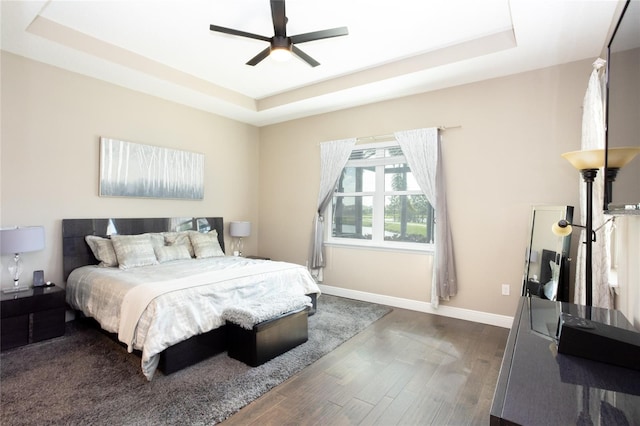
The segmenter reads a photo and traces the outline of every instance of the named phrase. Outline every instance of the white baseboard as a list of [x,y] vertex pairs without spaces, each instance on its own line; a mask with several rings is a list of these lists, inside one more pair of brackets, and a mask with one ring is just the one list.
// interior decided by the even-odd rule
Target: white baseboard
[[374,303],[421,312],[439,315],[491,325],[507,328],[511,328],[513,321],[513,317],[488,313],[466,309],[440,305],[438,308],[433,308],[431,303],[371,293],[319,284],[321,291],[326,294]]

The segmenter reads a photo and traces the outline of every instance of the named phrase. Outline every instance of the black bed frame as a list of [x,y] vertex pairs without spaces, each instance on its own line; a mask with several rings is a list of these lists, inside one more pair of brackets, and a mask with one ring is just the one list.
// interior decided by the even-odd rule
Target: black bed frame
[[[85,240],[85,236],[92,235],[106,237],[113,233],[125,235],[132,235],[153,232],[162,232],[196,230],[202,232],[207,232],[216,229],[220,246],[224,252],[224,223],[221,217],[194,217],[190,218],[110,218],[88,219],[62,219],[63,263],[64,280],[66,280],[73,269],[81,266],[90,265],[98,263]],[[178,343],[166,349],[160,354],[159,369],[165,374],[169,374],[201,361],[226,349],[225,331],[223,327],[193,337]]]
[[[217,231],[220,247],[225,251],[224,238],[224,223],[222,217],[194,217],[190,218],[110,218],[88,219],[62,219],[63,263],[64,279],[66,280],[73,269],[87,265],[98,264],[85,240],[85,236],[92,235],[106,237],[111,234],[133,235],[151,232],[164,232],[194,230],[201,232],[208,232],[213,229]],[[199,335],[194,336],[165,349],[161,354],[158,368],[165,374],[169,374],[204,360],[227,349],[226,325]],[[310,294],[313,305],[308,314],[312,316],[316,309],[316,294]],[[113,338],[117,340],[116,335],[110,334]]]

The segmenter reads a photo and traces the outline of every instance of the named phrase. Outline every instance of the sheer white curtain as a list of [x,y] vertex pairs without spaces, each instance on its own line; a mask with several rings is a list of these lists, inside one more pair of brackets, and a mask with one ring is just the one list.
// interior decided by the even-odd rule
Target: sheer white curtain
[[440,299],[447,300],[457,293],[457,283],[453,251],[453,245],[449,223],[447,206],[443,164],[441,157],[440,142],[437,128],[427,128],[396,132],[394,134],[397,139],[420,188],[425,194],[430,204],[434,207],[436,220],[435,251],[431,295],[431,305],[438,308]]
[[317,207],[317,211],[315,216],[312,239],[310,266],[312,273],[318,282],[322,282],[323,278],[322,273],[325,263],[323,242],[324,238],[324,213],[332,198],[338,180],[356,142],[356,138],[351,138],[321,143],[320,149],[321,173]]
[[[583,102],[582,135],[581,150],[605,149],[605,122],[603,96],[603,72],[606,61],[598,58],[593,64],[593,68]],[[613,308],[612,290],[609,284],[610,256],[610,241],[611,223],[596,232],[596,241],[592,243],[592,258],[593,294],[592,305],[607,308]],[[576,266],[576,276],[574,302],[578,304],[585,304],[585,261],[586,251],[583,243],[587,237],[584,228],[580,235]],[[604,186],[604,170],[600,169],[593,183],[593,227],[597,230],[606,220],[603,212]],[[581,224],[586,223],[586,185],[580,174],[579,182],[581,213]]]

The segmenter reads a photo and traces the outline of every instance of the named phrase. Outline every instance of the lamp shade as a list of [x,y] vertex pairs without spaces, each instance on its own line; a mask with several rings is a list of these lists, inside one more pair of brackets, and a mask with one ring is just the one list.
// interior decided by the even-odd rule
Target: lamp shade
[[279,62],[285,62],[291,59],[292,58],[292,54],[290,50],[286,48],[280,47],[271,50],[270,56],[275,60]]
[[230,223],[229,233],[233,237],[247,237],[250,235],[251,227],[251,223],[246,221],[234,221]]
[[618,148],[609,148],[608,151],[607,166],[610,168],[621,168],[634,159],[636,155],[640,153],[640,147],[622,147]]
[[0,230],[0,254],[15,254],[36,251],[44,249],[45,245],[45,241],[44,228],[41,226],[30,226],[24,227],[7,228]]
[[565,237],[571,234],[572,232],[572,226],[568,222],[564,220],[559,220],[561,221],[556,222],[553,224],[551,229],[553,233],[554,234],[561,237]]
[[561,156],[569,161],[573,167],[579,170],[593,169],[597,169],[604,167],[605,149],[595,149],[593,150],[584,150],[568,152],[561,154]]
[[[593,169],[598,169],[605,166],[605,149],[595,149],[593,150],[586,150],[574,151],[560,154],[566,159],[578,170]],[[640,153],[640,147],[621,147],[617,148],[609,148],[607,151],[607,166],[610,168],[621,168],[634,159],[636,155]]]

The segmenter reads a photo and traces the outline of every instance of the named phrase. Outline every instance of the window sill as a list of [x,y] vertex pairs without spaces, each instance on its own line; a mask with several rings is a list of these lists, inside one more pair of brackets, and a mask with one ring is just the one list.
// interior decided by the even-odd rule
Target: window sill
[[391,252],[403,252],[417,254],[433,255],[435,250],[434,245],[428,245],[425,247],[413,247],[408,245],[396,244],[378,244],[371,242],[366,243],[346,241],[339,241],[331,240],[325,242],[324,245],[328,247],[334,247],[351,249],[362,250],[386,251]]

